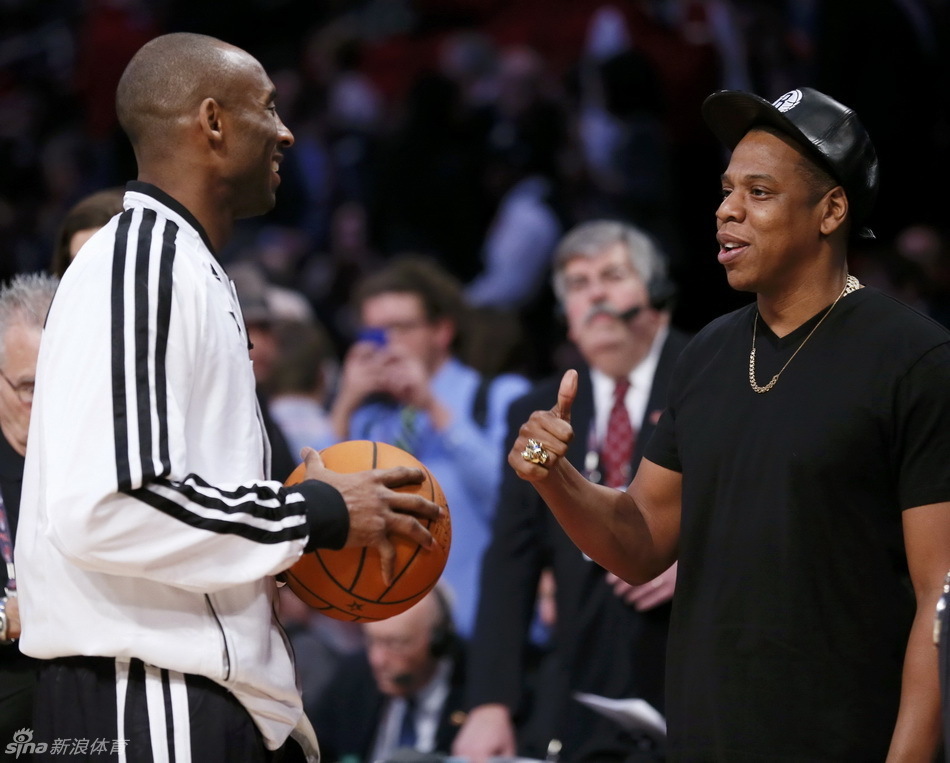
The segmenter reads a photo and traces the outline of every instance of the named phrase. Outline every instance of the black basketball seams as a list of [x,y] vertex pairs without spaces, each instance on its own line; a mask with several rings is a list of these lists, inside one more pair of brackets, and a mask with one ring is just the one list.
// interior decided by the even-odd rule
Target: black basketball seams
[[[340,552],[327,549],[317,549],[301,559],[295,573],[287,572],[287,578],[294,592],[313,609],[333,618],[353,622],[373,622],[386,619],[405,610],[429,593],[437,582],[418,578],[415,568],[421,564],[426,568],[432,563],[445,565],[451,528],[447,520],[423,518],[419,520],[436,538],[432,561],[419,555],[426,549],[408,539],[398,539],[398,559],[408,556],[394,571],[393,579],[387,586],[379,579],[377,555],[369,553],[369,549],[349,548],[345,562],[334,555]],[[432,473],[416,459],[410,459],[387,444],[364,440],[344,446],[351,448],[339,455],[341,471],[353,469],[383,469],[401,464],[410,464],[424,472],[423,483],[394,489],[414,493],[445,506],[447,502]],[[406,592],[407,584],[422,586],[411,593]]]
[[[316,600],[305,602],[313,609],[320,612],[334,611],[343,613],[352,617],[352,622],[369,621],[380,621],[387,617],[372,617],[364,615],[355,615],[351,608],[343,607],[329,601],[314,591],[302,580],[288,570],[286,574],[294,579],[297,585]],[[415,599],[420,599],[434,588],[435,582],[418,593],[403,599],[387,602],[375,601],[356,596],[355,598],[369,603],[396,606]]]

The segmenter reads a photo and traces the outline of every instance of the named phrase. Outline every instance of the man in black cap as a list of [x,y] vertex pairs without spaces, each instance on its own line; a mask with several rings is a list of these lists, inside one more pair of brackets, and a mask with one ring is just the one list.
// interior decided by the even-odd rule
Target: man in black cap
[[757,294],[755,303],[713,321],[683,351],[670,388],[669,401],[630,488],[617,492],[588,482],[563,457],[573,433],[569,417],[577,386],[575,371],[565,373],[553,409],[531,414],[508,456],[521,478],[531,481],[573,539],[593,559],[633,584],[648,580],[679,559],[678,578],[670,629],[666,704],[672,760],[932,760],[940,739],[939,693],[931,624],[950,550],[950,332],[899,302],[860,283],[846,271],[849,237],[872,235],[866,226],[878,184],[878,166],[872,143],[853,111],[821,93],[802,87],[771,103],[748,93],[716,92],[703,105],[705,121],[733,153],[722,179],[723,199],[717,215],[719,258],[732,288]]

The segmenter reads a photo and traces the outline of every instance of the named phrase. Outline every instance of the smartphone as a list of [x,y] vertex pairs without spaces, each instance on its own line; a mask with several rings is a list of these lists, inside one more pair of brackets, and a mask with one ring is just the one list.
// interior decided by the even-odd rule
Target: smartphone
[[380,328],[364,328],[359,333],[357,339],[361,342],[369,342],[373,344],[377,347],[381,347],[385,346],[387,341],[385,330]]

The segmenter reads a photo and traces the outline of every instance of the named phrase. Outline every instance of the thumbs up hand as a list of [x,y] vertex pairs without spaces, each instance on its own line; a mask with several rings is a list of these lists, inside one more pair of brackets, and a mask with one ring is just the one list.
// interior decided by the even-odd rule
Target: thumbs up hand
[[559,419],[569,424],[571,420],[571,409],[577,393],[578,381],[578,375],[576,370],[570,369],[564,375],[559,386],[557,402],[550,412]]
[[509,464],[521,478],[531,482],[546,480],[566,453],[574,434],[570,421],[572,406],[577,394],[578,378],[577,371],[567,370],[562,378],[554,407],[546,411],[535,411],[521,427],[508,457]]

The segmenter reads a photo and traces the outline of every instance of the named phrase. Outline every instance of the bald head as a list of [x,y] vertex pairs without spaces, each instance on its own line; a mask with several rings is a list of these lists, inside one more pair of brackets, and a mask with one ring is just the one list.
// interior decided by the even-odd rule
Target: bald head
[[432,647],[439,630],[452,632],[451,616],[446,599],[438,598],[445,593],[433,591],[409,609],[388,619],[364,624],[364,631],[370,664],[379,689],[384,694],[395,696],[404,696],[415,693],[429,682],[435,673],[440,656]]
[[417,634],[421,634],[420,643],[427,644],[436,628],[445,623],[448,617],[438,599],[436,593],[429,593],[425,597],[408,609],[401,613],[384,620],[367,622],[364,626],[365,632],[371,636],[394,637],[402,639],[409,639]]
[[138,168],[137,179],[162,190],[188,209],[203,227],[214,247],[222,246],[229,238],[235,220],[265,213],[275,206],[283,150],[293,145],[293,137],[276,112],[276,88],[261,64],[246,51],[214,38],[196,34],[174,33],[152,39],[136,53],[121,77],[116,95],[118,117],[132,144]]
[[225,102],[238,70],[249,65],[259,65],[250,55],[238,48],[213,37],[189,33],[172,33],[155,38],[141,48],[126,67],[117,88],[116,105],[118,119],[136,151],[148,147],[156,147],[169,138],[175,127],[196,111],[203,100],[209,97]]

